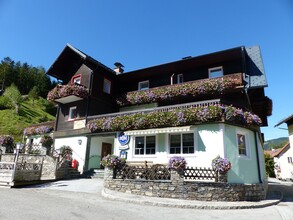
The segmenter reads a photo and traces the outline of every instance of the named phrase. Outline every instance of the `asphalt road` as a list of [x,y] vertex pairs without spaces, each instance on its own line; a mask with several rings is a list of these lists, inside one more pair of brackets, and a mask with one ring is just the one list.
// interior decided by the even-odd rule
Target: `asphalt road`
[[210,210],[188,209],[169,207],[150,206],[114,201],[106,199],[101,196],[102,184],[102,180],[90,179],[80,179],[82,180],[65,181],[61,181],[48,184],[30,187],[9,189],[4,188],[0,188],[0,220],[10,219],[16,220],[65,219],[95,219],[108,220],[112,219],[127,220],[134,220],[153,219],[158,220],[162,219],[171,220],[189,219],[196,220],[196,219],[205,220],[211,219],[244,220],[250,219],[257,220],[282,220],[293,219],[293,186],[288,184],[286,185],[276,183],[271,186],[276,190],[282,190],[284,193],[284,201],[278,205],[264,208],[239,210]]

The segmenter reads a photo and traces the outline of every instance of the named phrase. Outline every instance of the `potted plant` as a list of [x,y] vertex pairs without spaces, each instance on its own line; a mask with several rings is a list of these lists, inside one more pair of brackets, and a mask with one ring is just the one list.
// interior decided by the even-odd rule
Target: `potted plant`
[[51,147],[53,143],[53,138],[47,135],[45,135],[41,138],[40,143],[43,144],[41,145],[47,149],[46,155],[47,153],[48,155],[51,149]]
[[169,160],[168,166],[170,168],[168,169],[175,170],[181,175],[184,175],[184,170],[186,167],[187,163],[184,157],[178,156],[172,156]]
[[101,162],[100,164],[104,167],[110,168],[111,169],[115,169],[120,168],[124,165],[125,165],[126,162],[124,158],[121,158],[115,155],[110,155],[110,154],[102,158]]
[[13,152],[13,150],[14,140],[12,136],[8,135],[1,135],[0,138],[0,145],[5,148],[5,150],[3,149],[4,152],[9,152],[9,153]]
[[231,168],[231,164],[229,160],[225,158],[221,158],[218,154],[218,156],[212,160],[212,167],[218,175],[218,179],[215,181],[223,182],[227,182],[227,173]]

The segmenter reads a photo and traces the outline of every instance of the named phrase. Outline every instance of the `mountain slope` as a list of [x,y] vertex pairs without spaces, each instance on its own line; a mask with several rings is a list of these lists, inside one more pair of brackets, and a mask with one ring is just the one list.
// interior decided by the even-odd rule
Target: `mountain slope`
[[265,142],[264,143],[264,149],[267,150],[277,149],[282,147],[289,141],[288,137],[282,137],[280,138],[269,140]]
[[[42,122],[55,120],[54,113],[54,107],[43,98],[40,98],[33,103],[31,100],[26,100],[20,105],[19,115],[15,114],[14,110],[8,109],[0,110],[0,135],[12,135],[15,140],[15,142],[23,140],[22,139],[23,130],[27,127],[32,124],[36,124]],[[47,112],[52,112],[50,113]]]

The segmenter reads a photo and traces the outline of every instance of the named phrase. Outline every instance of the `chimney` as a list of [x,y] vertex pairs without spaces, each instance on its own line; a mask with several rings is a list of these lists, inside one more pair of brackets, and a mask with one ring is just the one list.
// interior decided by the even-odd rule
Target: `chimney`
[[114,66],[114,70],[118,76],[118,74],[122,74],[124,71],[123,67],[124,67],[121,63],[117,62],[115,62],[114,64],[115,68]]

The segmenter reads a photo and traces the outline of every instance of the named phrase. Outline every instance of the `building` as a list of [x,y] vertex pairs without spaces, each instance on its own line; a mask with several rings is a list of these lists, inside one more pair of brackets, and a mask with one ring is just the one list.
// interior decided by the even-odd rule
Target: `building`
[[166,164],[171,156],[180,155],[185,157],[189,166],[211,167],[211,160],[218,155],[228,158],[233,164],[227,180],[232,183],[261,183],[265,181],[265,175],[262,138],[260,131],[260,126],[267,126],[267,116],[271,115],[272,103],[265,95],[264,89],[267,83],[259,47],[239,47],[195,57],[188,57],[172,62],[128,72],[124,72],[124,67],[120,62],[115,63],[115,70],[111,69],[70,45],[67,45],[46,73],[58,79],[62,83],[48,93],[48,99],[58,103],[57,117],[53,134],[55,150],[66,144],[73,148],[73,158],[79,161],[80,172],[99,167],[101,158],[109,153],[126,157],[128,162],[148,161],[154,163]]
[[290,116],[284,119],[274,126],[277,127],[285,123],[286,123],[288,129],[289,137],[289,143],[285,144],[282,148],[274,153],[275,171],[277,178],[284,180],[293,180],[293,150],[291,146],[293,146],[293,115]]

